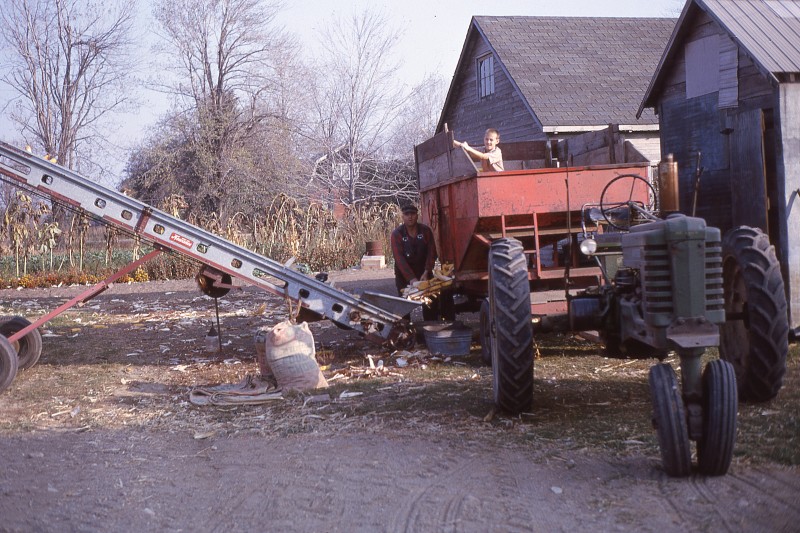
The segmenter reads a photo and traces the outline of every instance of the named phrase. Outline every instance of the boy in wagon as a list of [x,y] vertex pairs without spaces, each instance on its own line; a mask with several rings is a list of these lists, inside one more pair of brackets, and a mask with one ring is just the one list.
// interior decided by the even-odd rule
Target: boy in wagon
[[498,130],[491,128],[486,130],[484,137],[484,150],[483,152],[471,147],[465,142],[453,141],[456,147],[460,146],[474,158],[481,161],[481,171],[504,171],[502,153],[499,147],[497,146],[500,140],[500,136]]

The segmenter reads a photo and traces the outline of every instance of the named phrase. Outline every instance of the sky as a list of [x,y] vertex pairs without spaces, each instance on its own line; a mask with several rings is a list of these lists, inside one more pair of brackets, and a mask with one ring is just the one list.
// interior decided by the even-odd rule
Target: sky
[[490,15],[499,16],[519,15],[530,16],[651,17],[678,17],[685,1],[679,0],[499,0],[492,2],[485,0],[404,0],[400,1],[372,0],[286,0],[287,8],[280,18],[288,30],[298,35],[303,44],[311,48],[315,33],[325,26],[326,21],[337,16],[360,12],[371,5],[381,11],[391,20],[396,22],[403,32],[397,51],[404,64],[402,69],[409,85],[414,85],[423,79],[426,73],[439,71],[449,80],[455,70],[472,16]]
[[[397,1],[375,0],[284,0],[286,8],[278,15],[278,21],[287,31],[296,35],[307,54],[313,51],[316,34],[332,19],[361,12],[370,7],[380,11],[402,31],[396,52],[402,64],[400,72],[404,83],[411,87],[422,81],[427,73],[439,72],[448,81],[454,73],[472,16],[487,15],[626,17],[678,17],[685,1],[681,0],[500,0],[495,2],[471,0],[407,0]],[[138,111],[119,118],[121,129],[116,136],[121,145],[132,147],[145,138],[148,131],[168,109],[168,102],[160,95],[144,92],[142,96],[142,106]],[[3,109],[12,93],[0,83],[0,140],[12,142],[16,135],[12,130],[9,136],[11,125]],[[149,18],[149,0],[140,0],[140,25],[145,29],[153,23]]]

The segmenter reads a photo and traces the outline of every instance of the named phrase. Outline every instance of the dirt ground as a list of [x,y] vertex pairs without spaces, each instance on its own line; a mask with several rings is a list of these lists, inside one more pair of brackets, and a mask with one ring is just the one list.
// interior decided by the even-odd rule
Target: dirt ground
[[[189,392],[197,386],[237,382],[257,372],[253,339],[255,329],[284,320],[287,311],[281,300],[249,287],[219,300],[224,347],[222,353],[206,352],[203,340],[214,316],[213,301],[199,293],[191,281],[117,285],[81,307],[69,311],[43,327],[44,350],[39,364],[22,372],[0,397],[0,531],[505,531],[796,531],[800,518],[800,473],[797,468],[799,388],[787,386],[771,404],[741,407],[735,461],[726,477],[674,479],[664,476],[650,416],[647,370],[653,361],[623,361],[600,358],[596,346],[568,336],[537,345],[534,412],[513,418],[494,411],[491,398],[491,370],[481,365],[478,346],[465,358],[433,357],[421,346],[407,353],[390,353],[326,322],[312,324],[319,360],[331,387],[258,405],[197,407],[189,402]],[[38,317],[81,291],[82,287],[0,291],[0,314]],[[353,293],[367,288],[392,293],[391,271],[350,271],[331,274],[336,285]],[[790,359],[786,384],[800,384],[797,352]]]

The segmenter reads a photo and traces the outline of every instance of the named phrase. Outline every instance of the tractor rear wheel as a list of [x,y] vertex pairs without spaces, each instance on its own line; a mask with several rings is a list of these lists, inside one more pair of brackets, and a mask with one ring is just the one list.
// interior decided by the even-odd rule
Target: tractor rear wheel
[[738,401],[735,372],[732,364],[722,360],[714,360],[707,364],[702,376],[703,396],[702,400],[703,414],[702,438],[697,441],[697,452],[699,469],[703,474],[715,476],[725,475],[731,463],[736,435]]
[[663,363],[652,366],[649,372],[649,382],[653,406],[653,416],[652,421],[657,433],[661,453],[663,469],[670,477],[684,477],[689,475],[691,471],[691,454],[685,410],[680,388],[673,368],[669,364]]
[[491,333],[491,309],[489,299],[484,299],[481,304],[480,309],[480,331],[481,355],[483,363],[489,366],[492,364]]
[[0,392],[1,392],[8,388],[15,377],[17,373],[18,365],[18,359],[17,354],[14,348],[5,337],[0,336]]
[[726,321],[720,328],[720,350],[721,358],[731,363],[735,371],[739,392],[739,398],[745,401],[758,402],[770,400],[776,396],[781,387],[786,368],[789,329],[786,298],[779,263],[767,236],[759,229],[742,226],[727,233],[723,241],[723,277]]
[[492,243],[489,254],[489,287],[491,322],[490,344],[492,356],[494,400],[497,406],[513,414],[530,410],[533,398],[533,334],[530,303],[530,289],[526,259],[521,242],[512,238],[503,238]]
[[[18,359],[18,369],[27,369],[32,367],[39,361],[42,351],[42,337],[38,328],[29,332],[23,337],[12,344],[16,351]],[[5,322],[0,323],[0,335],[7,338],[30,325],[31,322],[20,316],[15,316]]]

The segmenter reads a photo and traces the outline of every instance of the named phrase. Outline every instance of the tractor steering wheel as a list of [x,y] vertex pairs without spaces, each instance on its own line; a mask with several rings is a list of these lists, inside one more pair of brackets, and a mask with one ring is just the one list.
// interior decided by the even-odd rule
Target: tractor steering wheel
[[[636,174],[622,174],[609,182],[602,191],[600,199],[600,210],[603,217],[610,226],[619,230],[625,231],[629,230],[634,220],[659,220],[653,213],[657,207],[657,196],[655,190],[648,180]],[[646,204],[639,200],[634,199],[638,180],[642,182],[647,188],[648,199]]]

